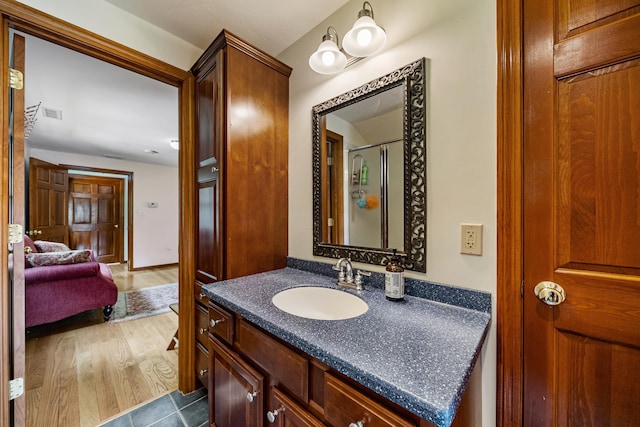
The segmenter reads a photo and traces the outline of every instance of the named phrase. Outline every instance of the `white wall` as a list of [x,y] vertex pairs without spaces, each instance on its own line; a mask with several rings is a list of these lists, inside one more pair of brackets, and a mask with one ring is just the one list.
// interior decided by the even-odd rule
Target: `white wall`
[[167,32],[103,0],[18,0],[19,2],[110,39],[182,69],[188,70],[202,53],[202,49],[174,36]]
[[[312,256],[312,189],[311,110],[313,106],[422,57],[429,58],[427,157],[427,274],[408,273],[407,276],[490,292],[495,296],[496,288],[496,54],[496,0],[376,0],[372,2],[377,22],[385,28],[388,36],[387,46],[377,55],[363,60],[338,74],[330,76],[316,74],[307,66],[308,57],[317,47],[328,26],[333,25],[342,37],[353,23],[362,5],[362,0],[351,0],[341,9],[281,54],[278,58],[294,68],[290,81],[289,256],[329,263],[333,260]],[[482,426],[495,426],[495,382],[496,372],[495,321],[480,359],[482,370]],[[483,257],[460,255],[460,223],[484,223]],[[362,268],[383,271],[380,267],[358,265]]]
[[[179,197],[179,183],[178,168],[99,157],[57,152],[46,150],[31,148],[29,156],[57,164],[66,164],[124,171],[133,173],[133,268],[178,263]],[[147,208],[147,202],[158,202],[158,208]]]

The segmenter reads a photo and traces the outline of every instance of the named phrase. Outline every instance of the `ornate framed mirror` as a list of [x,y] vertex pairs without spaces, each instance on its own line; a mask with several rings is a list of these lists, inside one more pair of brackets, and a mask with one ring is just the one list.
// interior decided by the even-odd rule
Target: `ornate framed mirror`
[[350,91],[317,105],[312,108],[313,157],[313,255],[335,258],[347,257],[354,261],[384,266],[395,248],[401,257],[405,269],[420,272],[426,272],[426,58],[421,59]]

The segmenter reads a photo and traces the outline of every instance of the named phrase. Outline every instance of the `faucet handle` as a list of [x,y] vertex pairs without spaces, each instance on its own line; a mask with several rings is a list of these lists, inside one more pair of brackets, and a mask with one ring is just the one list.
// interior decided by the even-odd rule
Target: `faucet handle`
[[365,289],[364,288],[364,281],[362,276],[371,276],[371,272],[363,270],[357,270],[355,277],[354,282],[356,286],[356,289],[361,290]]

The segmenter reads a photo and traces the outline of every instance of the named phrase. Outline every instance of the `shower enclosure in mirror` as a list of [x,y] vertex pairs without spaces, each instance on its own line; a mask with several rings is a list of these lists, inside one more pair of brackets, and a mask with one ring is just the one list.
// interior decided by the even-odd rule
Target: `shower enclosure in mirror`
[[425,255],[425,120],[425,59],[422,59],[313,108],[314,214],[314,254],[333,258],[348,257],[353,261],[375,264],[384,264],[394,248],[401,254],[405,268],[416,271],[426,271]]

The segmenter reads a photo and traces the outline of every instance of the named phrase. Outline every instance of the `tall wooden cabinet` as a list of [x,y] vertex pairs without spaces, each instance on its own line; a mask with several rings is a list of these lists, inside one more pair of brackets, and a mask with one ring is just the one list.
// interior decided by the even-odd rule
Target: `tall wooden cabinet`
[[288,214],[288,105],[290,68],[225,30],[220,34],[198,60],[191,70],[195,77],[196,123],[195,177],[196,183],[195,208],[196,213],[195,260],[196,301],[195,320],[196,347],[195,368],[197,376],[203,384],[207,384],[207,361],[209,350],[207,330],[210,326],[203,321],[209,300],[199,290],[203,284],[281,268],[286,266]]

